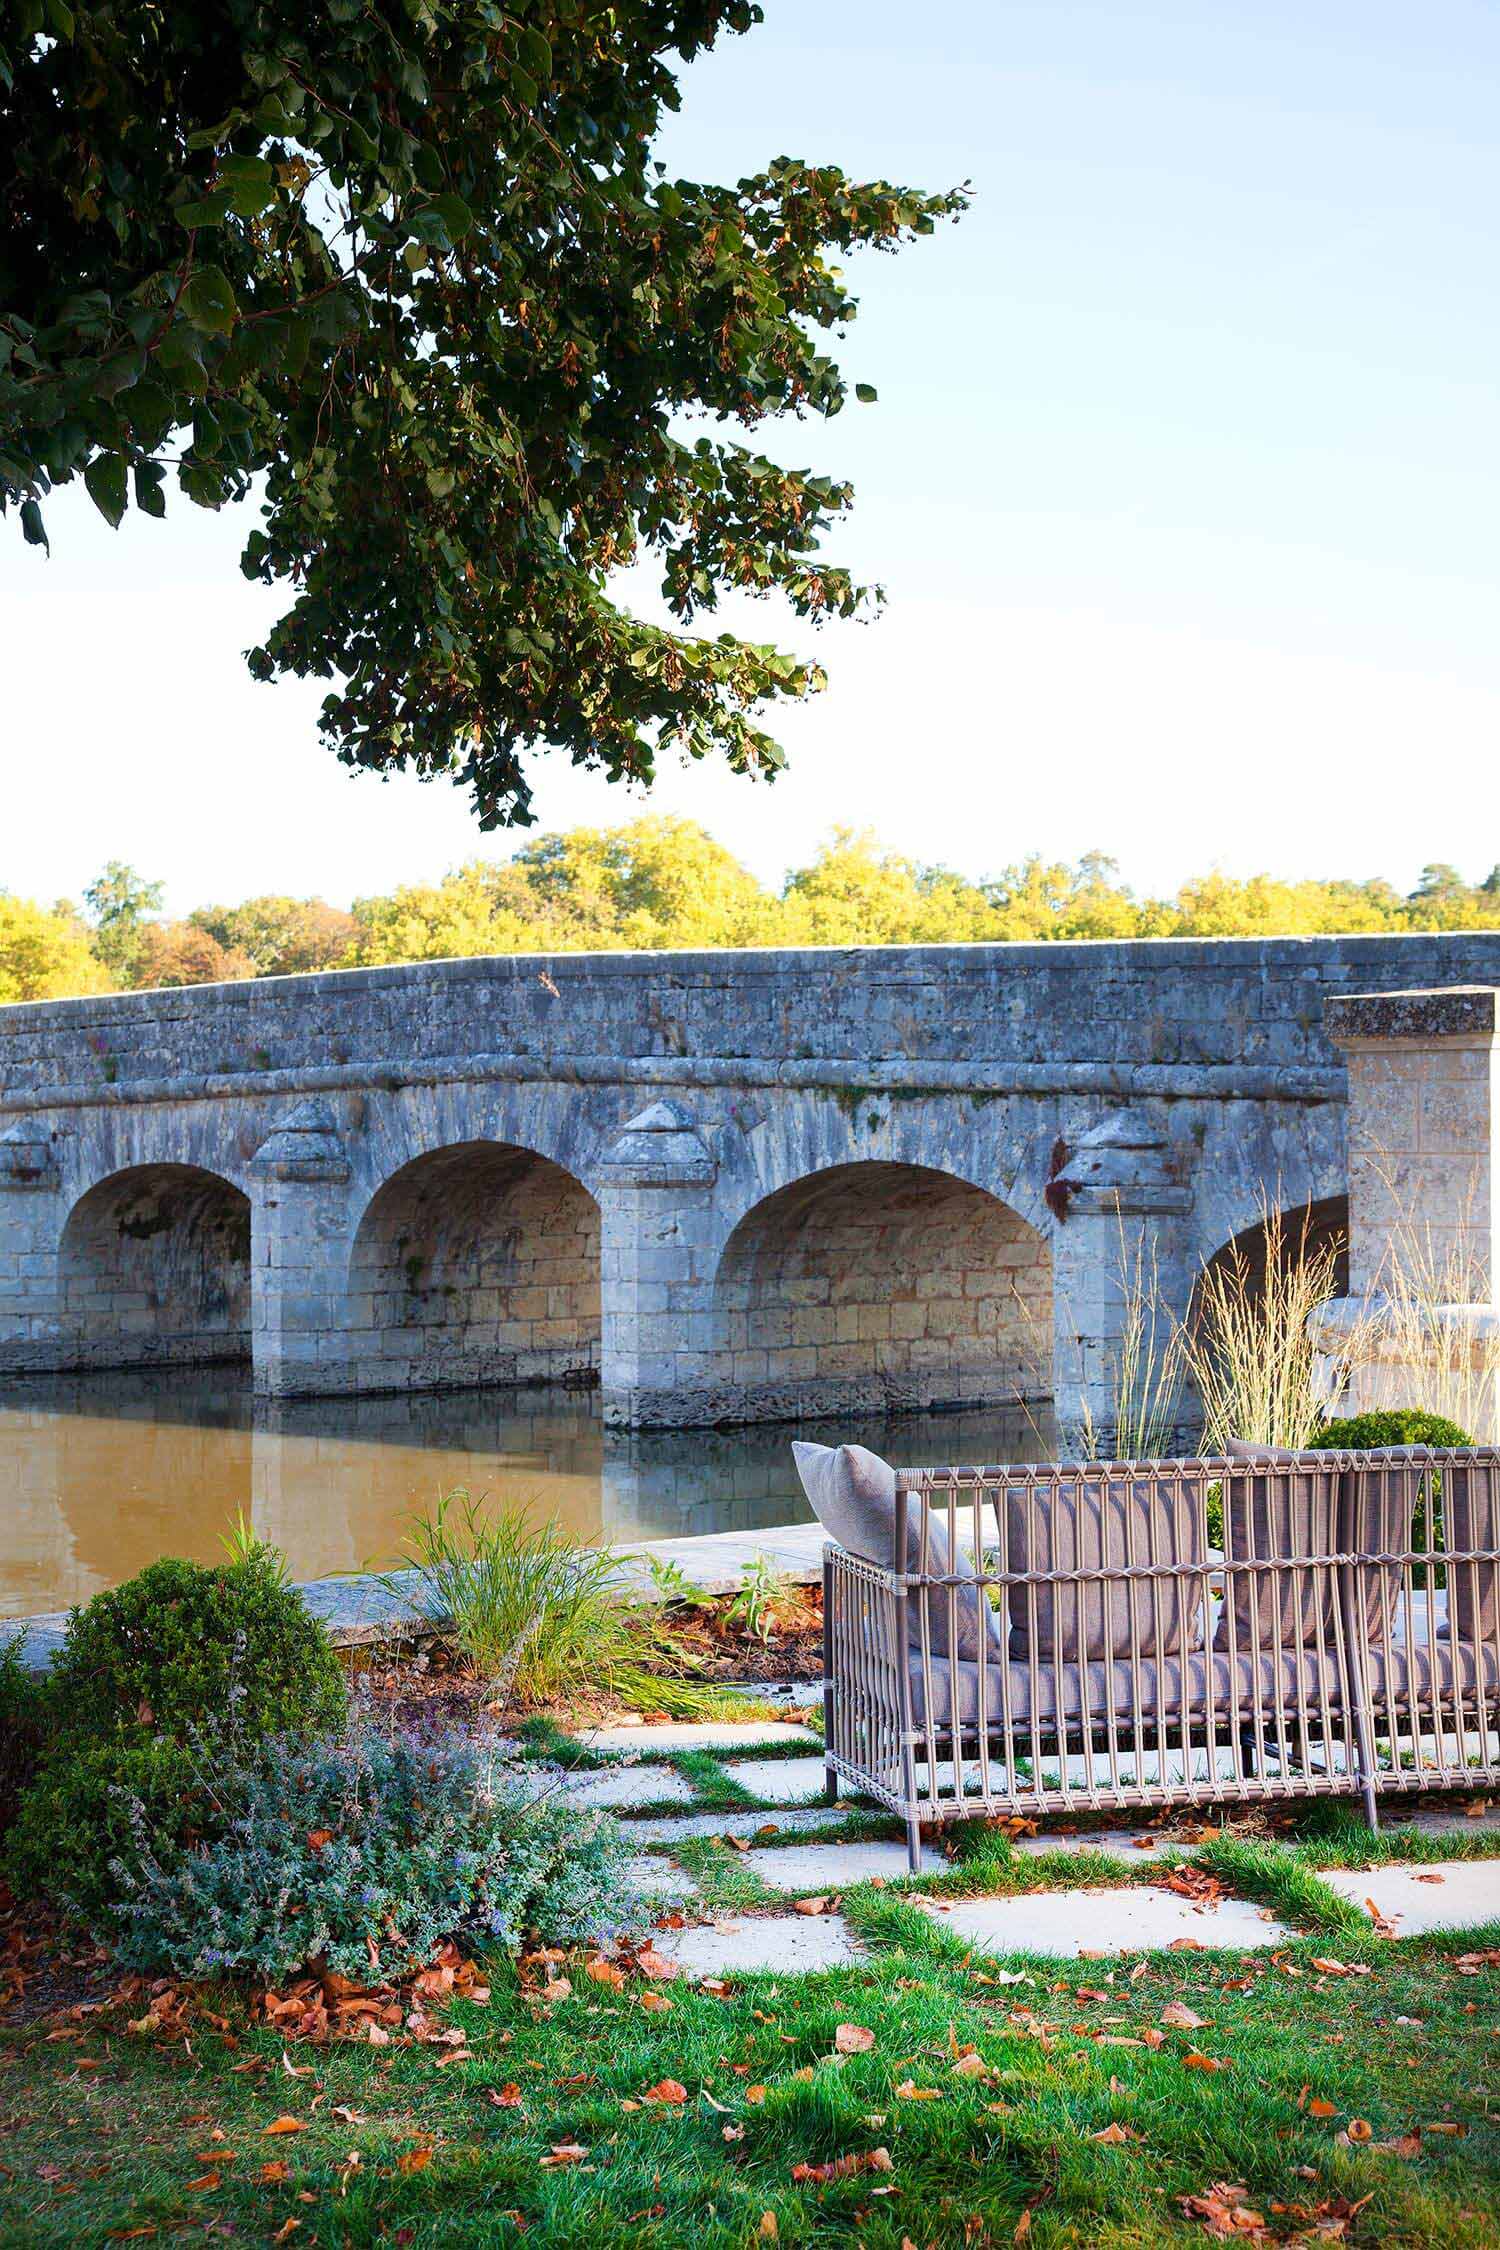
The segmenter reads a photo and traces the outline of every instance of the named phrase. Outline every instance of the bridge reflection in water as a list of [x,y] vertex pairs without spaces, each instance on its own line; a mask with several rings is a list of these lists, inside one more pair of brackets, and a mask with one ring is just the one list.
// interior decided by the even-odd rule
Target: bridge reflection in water
[[163,1553],[217,1561],[221,1535],[240,1510],[285,1551],[297,1579],[396,1560],[404,1520],[455,1485],[491,1496],[497,1505],[555,1519],[576,1538],[619,1541],[760,1528],[808,1518],[789,1449],[793,1435],[864,1443],[898,1461],[986,1461],[1051,1457],[1050,1421],[1044,1410],[986,1409],[711,1429],[631,1431],[603,1427],[597,1393],[548,1387],[272,1402],[252,1399],[247,1368],[135,1371],[11,1380],[0,1391],[0,1618],[61,1609],[129,1576]]

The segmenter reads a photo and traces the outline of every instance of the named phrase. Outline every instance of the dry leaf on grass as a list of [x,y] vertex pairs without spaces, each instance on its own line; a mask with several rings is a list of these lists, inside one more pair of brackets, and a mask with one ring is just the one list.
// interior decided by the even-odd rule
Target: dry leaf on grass
[[681,2106],[687,2101],[687,2090],[680,2082],[669,2078],[664,2078],[643,2092],[642,2099],[645,2103],[663,2106]]
[[1162,2025],[1177,2029],[1191,2030],[1204,2027],[1205,2021],[1183,2002],[1173,1999],[1163,2010],[1159,2019]]
[[671,2012],[673,2005],[672,2001],[664,1995],[653,1991],[646,1991],[636,1995],[637,2002],[644,2011],[651,2013],[660,2013]]
[[278,2117],[262,2131],[268,2135],[277,2135],[297,2133],[307,2129],[304,2121],[294,2116],[287,2114]]
[[833,1910],[834,1901],[829,1896],[819,1895],[799,1899],[793,1902],[793,1911],[801,1916],[814,1917],[825,1915]]
[[575,2142],[564,2142],[551,2145],[549,2153],[538,2160],[539,2168],[548,2169],[567,2168],[582,2162],[586,2157],[588,2152],[586,2147]]
[[858,2154],[848,2154],[821,2164],[799,2163],[792,2167],[791,2176],[795,2183],[824,2184],[869,2171],[888,2173],[895,2169],[888,2149],[882,2146],[871,2151]]
[[855,2023],[841,2023],[835,2028],[834,2045],[836,2053],[848,2055],[872,2051],[877,2043],[874,2031]]
[[1210,2057],[1196,2050],[1192,2050],[1183,2057],[1183,2067],[1211,2073],[1231,2068],[1230,2063],[1226,2059]]

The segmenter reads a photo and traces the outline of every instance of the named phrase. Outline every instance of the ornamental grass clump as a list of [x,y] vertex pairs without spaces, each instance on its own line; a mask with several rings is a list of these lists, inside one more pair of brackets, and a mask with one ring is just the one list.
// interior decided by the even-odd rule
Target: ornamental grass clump
[[482,1743],[370,1737],[334,1743],[267,1745],[255,1762],[229,1779],[235,1807],[222,1833],[163,1864],[147,1852],[112,1915],[114,1949],[127,1968],[194,1975],[241,1972],[275,1982],[307,1966],[366,1986],[398,1982],[426,1964],[443,1940],[460,1939],[516,1950],[525,1939],[559,1945],[612,1940],[631,1917],[627,1845],[612,1818],[525,1792]]
[[618,1563],[608,1550],[581,1547],[551,1522],[535,1523],[523,1514],[491,1513],[463,1487],[440,1497],[430,1513],[413,1519],[406,1539],[421,1615],[450,1629],[462,1655],[492,1688],[492,1701],[534,1708],[586,1689],[607,1688],[614,1671],[636,1647],[629,1614],[620,1599]]
[[1237,1245],[1204,1267],[1199,1278],[1194,1322],[1183,1340],[1188,1367],[1202,1407],[1204,1453],[1221,1454],[1230,1438],[1278,1448],[1306,1448],[1322,1420],[1324,1408],[1318,1380],[1312,1316],[1335,1295],[1338,1253],[1332,1243],[1307,1248],[1306,1233],[1269,1208],[1263,1210],[1264,1270],[1253,1266]]

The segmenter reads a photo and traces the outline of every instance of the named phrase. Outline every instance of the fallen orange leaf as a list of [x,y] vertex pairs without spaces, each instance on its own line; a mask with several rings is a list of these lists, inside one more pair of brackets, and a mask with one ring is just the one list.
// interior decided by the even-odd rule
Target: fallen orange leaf
[[288,2114],[283,2114],[262,2130],[267,2135],[282,2135],[302,2132],[307,2129],[305,2121]]

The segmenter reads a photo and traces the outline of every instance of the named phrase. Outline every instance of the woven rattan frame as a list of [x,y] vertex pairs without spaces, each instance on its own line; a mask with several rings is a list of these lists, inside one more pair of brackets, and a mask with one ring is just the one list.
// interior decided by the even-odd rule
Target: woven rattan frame
[[[1276,1458],[921,1468],[898,1472],[893,1555],[906,1555],[908,1523],[917,1530],[915,1569],[886,1569],[829,1545],[824,1560],[826,1768],[830,1800],[842,1784],[885,1805],[905,1823],[914,1869],[922,1827],[950,1820],[1343,1796],[1360,1798],[1373,1828],[1381,1795],[1500,1783],[1500,1449],[1407,1449],[1390,1456],[1313,1452]],[[999,1607],[1001,1628],[970,1665],[951,1669],[933,1651],[933,1619],[947,1610],[946,1648],[958,1645],[958,1605],[981,1598]],[[1099,1554],[1060,1570],[1028,1568],[1048,1516],[1071,1510],[1088,1514]],[[1465,1535],[1437,1559],[1412,1541],[1441,1511]],[[1224,1553],[1208,1552],[1201,1525],[1212,1495],[1224,1511]],[[953,1565],[945,1576],[930,1568],[933,1526],[942,1526]]]

